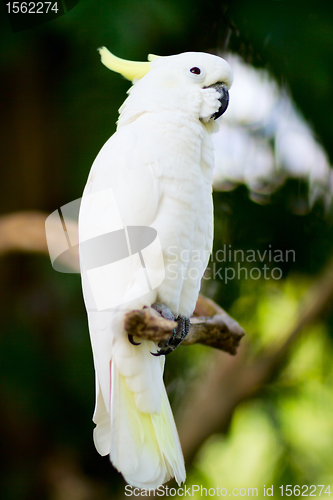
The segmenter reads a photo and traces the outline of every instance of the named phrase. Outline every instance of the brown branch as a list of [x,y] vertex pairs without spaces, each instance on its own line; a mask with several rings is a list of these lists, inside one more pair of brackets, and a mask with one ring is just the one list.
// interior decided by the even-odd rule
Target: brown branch
[[0,219],[0,255],[18,251],[23,252],[35,252],[47,254],[48,250],[45,233],[45,222],[47,215],[42,212],[36,211],[27,211],[25,212],[17,212],[1,216]]
[[190,333],[182,343],[182,345],[192,345],[195,343],[199,343],[222,350],[230,354],[235,355],[240,342],[245,333],[238,323],[213,301],[199,294],[194,313],[194,317],[191,320]]
[[[191,345],[198,343],[213,347],[235,354],[240,341],[244,334],[242,328],[224,310],[208,299],[201,297],[198,301],[195,312],[196,318],[191,318],[191,325],[189,335],[182,345]],[[47,214],[36,211],[11,213],[0,218],[0,255],[16,251],[48,254],[48,250],[45,233],[45,222]],[[140,311],[132,311],[127,315],[125,327],[128,333],[134,336],[151,340],[158,342],[169,337],[177,323],[163,319],[154,309],[148,308]],[[77,247],[72,247],[71,251],[65,252],[58,258],[68,268],[79,271]],[[55,247],[63,235],[61,228],[55,224],[48,232],[49,242]],[[73,221],[73,234],[77,229]]]
[[[203,442],[214,432],[226,432],[233,412],[238,404],[248,398],[256,396],[265,383],[274,380],[287,360],[290,349],[304,330],[304,327],[318,320],[333,301],[333,262],[331,262],[314,284],[310,288],[301,305],[298,318],[282,338],[287,338],[282,345],[274,350],[267,350],[257,357],[253,357],[250,345],[243,341],[236,357],[227,356],[220,350],[212,351],[212,358],[208,369],[199,379],[199,383],[188,392],[189,396],[182,406],[182,412],[178,416],[178,428],[186,462],[190,463]],[[47,215],[40,212],[19,212],[0,217],[0,256],[13,251],[48,253],[44,226]],[[191,320],[191,334],[187,342],[199,342],[202,334],[197,331],[201,316],[212,318],[205,322],[212,322],[223,323],[219,334],[223,337],[224,333],[232,332],[241,339],[243,332],[237,323],[212,301],[201,296],[198,300],[194,316]],[[151,309],[140,311],[139,317],[133,316],[130,332],[150,331],[153,337],[158,331],[163,339],[169,334],[174,325],[161,324],[161,317],[156,317],[152,320]],[[77,270],[78,261],[77,254],[68,265]]]
[[171,321],[164,318],[153,308],[145,308],[141,310],[134,310],[126,314],[125,319],[125,330],[128,334],[140,339],[151,340],[157,342],[168,339],[177,325],[176,321]]
[[[206,312],[222,311],[221,313],[212,315],[214,317],[192,317],[189,332],[182,345],[188,346],[197,343],[223,350],[234,355],[244,334],[243,330],[236,321],[212,301],[200,295],[199,301],[203,311],[206,303]],[[177,322],[164,319],[154,308],[146,308],[142,310],[135,310],[128,313],[125,318],[125,331],[139,339],[151,340],[157,342],[168,339],[177,325]]]
[[[48,247],[46,239],[45,226],[45,221],[49,214],[44,213],[40,211],[23,211],[21,212],[16,212],[4,215],[0,217],[0,256],[15,252],[40,253],[48,256]],[[78,251],[76,245],[68,251],[59,256],[58,260],[66,267],[76,272],[79,272],[79,266]],[[57,247],[59,241],[62,241],[63,233],[56,224],[53,224],[52,229],[49,233],[50,243],[53,247]],[[74,232],[77,228],[77,224],[73,222],[73,227],[67,228]]]

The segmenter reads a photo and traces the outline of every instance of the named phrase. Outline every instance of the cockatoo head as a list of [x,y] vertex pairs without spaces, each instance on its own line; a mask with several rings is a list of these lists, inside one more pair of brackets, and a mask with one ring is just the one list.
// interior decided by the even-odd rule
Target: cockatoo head
[[127,61],[116,57],[104,47],[99,49],[103,64],[114,71],[120,73],[135,84],[128,92],[129,96],[120,109],[121,119],[128,121],[145,112],[177,111],[185,113],[190,117],[206,123],[221,116],[227,108],[229,99],[228,90],[232,83],[233,78],[231,69],[228,63],[220,57],[207,53],[191,52],[170,56],[159,57],[150,55],[147,62],[139,62]]

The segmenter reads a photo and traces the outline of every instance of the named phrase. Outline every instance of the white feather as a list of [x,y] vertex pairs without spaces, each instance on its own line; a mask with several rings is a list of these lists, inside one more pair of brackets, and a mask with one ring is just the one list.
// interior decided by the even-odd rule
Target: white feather
[[[190,53],[154,59],[149,72],[130,89],[129,96],[122,107],[117,131],[102,148],[92,167],[84,193],[79,222],[80,244],[96,235],[131,226],[148,226],[156,230],[163,255],[165,278],[157,287],[140,294],[142,276],[141,261],[132,264],[130,280],[126,283],[115,273],[116,282],[101,285],[99,299],[94,291],[85,256],[80,249],[83,292],[87,308],[96,375],[96,405],[93,419],[96,424],[93,438],[97,449],[101,455],[109,454],[112,462],[130,484],[143,488],[155,488],[174,476],[179,484],[185,480],[185,467],[177,432],[163,382],[164,357],[159,358],[151,355],[158,348],[153,342],[144,341],[138,346],[130,345],[124,330],[124,316],[127,311],[148,306],[157,301],[164,302],[176,316],[180,314],[190,316],[194,310],[202,277],[212,245],[213,218],[211,192],[213,164],[212,142],[209,135],[210,129],[205,123],[219,107],[217,92],[204,87],[223,80],[230,86],[232,78],[230,68],[223,59],[207,54]],[[160,272],[160,262],[155,254],[157,247],[152,246],[144,254],[151,264],[146,270],[152,280]],[[117,308],[107,308],[113,286],[120,296]],[[202,67],[201,79],[196,79],[189,70],[193,66]],[[95,284],[102,280],[105,268],[101,267],[95,272]]]

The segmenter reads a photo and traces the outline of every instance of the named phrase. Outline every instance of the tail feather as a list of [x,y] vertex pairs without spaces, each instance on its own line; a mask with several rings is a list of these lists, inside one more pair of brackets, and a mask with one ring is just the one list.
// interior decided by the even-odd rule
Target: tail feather
[[151,415],[152,420],[160,449],[162,450],[165,457],[166,466],[170,466],[172,470],[171,477],[175,477],[178,485],[185,481],[186,474],[183,456],[178,434],[169,402],[164,386],[163,385],[164,393],[162,403],[162,410],[161,415]]
[[112,369],[112,374],[111,417],[111,441],[110,456],[111,460],[117,469],[122,472],[126,481],[135,486],[143,488],[148,487],[153,488],[158,486],[165,481],[165,474],[163,470],[163,461],[152,423],[150,414],[140,412],[137,408],[135,398],[135,394],[128,388],[125,377],[119,374],[116,369]]
[[93,417],[93,421],[96,425],[93,435],[94,443],[97,450],[100,455],[105,456],[110,453],[110,445],[111,423],[109,414],[107,411],[98,379],[97,372],[96,373],[96,400],[95,409]]
[[185,466],[177,432],[170,406],[164,386],[163,387],[161,413],[144,413],[137,408],[136,394],[130,390],[126,377],[120,374],[115,363],[111,362],[111,395],[110,414],[106,408],[100,391],[96,400],[97,405],[94,415],[94,420],[97,425],[94,434],[96,448],[103,455],[110,454],[110,458],[114,466],[121,472],[128,483],[134,486],[147,489],[156,488],[175,476],[178,484],[185,481]]

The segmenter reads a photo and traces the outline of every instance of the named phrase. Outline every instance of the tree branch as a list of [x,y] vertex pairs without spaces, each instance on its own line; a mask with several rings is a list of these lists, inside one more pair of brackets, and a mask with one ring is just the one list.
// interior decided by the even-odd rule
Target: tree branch
[[4,215],[0,217],[0,255],[18,251],[23,252],[34,252],[46,254],[48,253],[45,231],[45,222],[47,215],[42,212],[36,211],[26,211],[24,212],[16,212]]
[[[45,222],[48,215],[40,211],[23,211],[21,212],[16,212],[4,215],[0,217],[0,256],[15,252],[40,253],[48,256],[48,248],[45,230]],[[79,260],[77,247],[73,246],[70,252],[66,252],[59,256],[59,261],[65,266],[75,272],[79,272]],[[49,228],[48,235],[50,242],[53,247],[57,246],[59,241],[62,241],[63,233],[55,223],[52,228]],[[76,230],[77,226],[74,221],[72,231]]]
[[[186,338],[181,345],[189,346],[198,343],[225,351],[232,355],[236,354],[237,348],[241,340],[245,333],[238,323],[212,301],[200,295],[199,301],[202,306],[206,300],[210,307],[210,312],[213,310],[222,312],[211,317],[192,317],[189,332]],[[154,308],[146,308],[141,310],[135,310],[128,313],[125,317],[125,330],[127,334],[132,335],[139,339],[151,340],[157,342],[168,339],[177,325],[177,322],[164,319]]]
[[[201,342],[211,346],[210,338],[219,339],[222,343],[217,350],[212,351],[212,358],[208,369],[199,379],[199,383],[188,392],[188,399],[184,401],[181,411],[177,419],[177,425],[186,462],[189,464],[204,441],[214,432],[226,432],[234,409],[241,401],[256,396],[265,383],[274,380],[286,362],[291,347],[300,336],[306,326],[318,320],[333,301],[333,260],[309,289],[302,301],[298,317],[283,337],[287,338],[282,345],[274,350],[267,350],[254,358],[249,344],[243,341],[236,357],[226,356],[221,349],[231,353],[237,346],[244,333],[237,323],[212,301],[200,295],[191,322],[190,336],[182,345]],[[0,256],[14,251],[48,253],[45,235],[45,221],[47,214],[37,212],[19,212],[0,217]],[[145,311],[136,311],[128,319],[127,331],[136,334],[159,340],[169,336],[174,324],[167,324],[155,310],[153,315],[148,307]],[[73,269],[78,270],[78,260],[77,255],[67,265]],[[229,342],[228,335],[232,338],[232,347],[225,348],[224,342]],[[199,330],[204,324],[203,333]],[[214,334],[209,333],[212,327]],[[214,328],[219,328],[217,334]],[[55,230],[54,237],[58,237]]]
[[[201,296],[198,300],[195,312],[195,317],[191,319],[190,333],[181,345],[191,345],[199,343],[226,351],[231,354],[235,354],[244,332],[237,322],[228,315],[225,311],[212,301]],[[16,251],[27,252],[36,252],[48,255],[48,250],[45,233],[45,221],[48,215],[37,211],[28,211],[10,214],[0,217],[0,255]],[[125,329],[127,333],[140,338],[152,340],[156,342],[169,338],[177,323],[163,319],[152,307],[139,311],[132,311],[126,315]],[[67,267],[75,271],[79,270],[77,249],[72,246],[72,251],[63,253],[59,258]],[[55,247],[63,235],[62,230],[55,224],[48,232],[48,238]],[[74,222],[71,231],[75,231]]]

